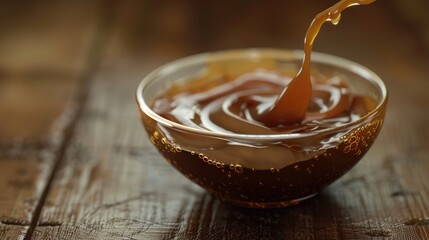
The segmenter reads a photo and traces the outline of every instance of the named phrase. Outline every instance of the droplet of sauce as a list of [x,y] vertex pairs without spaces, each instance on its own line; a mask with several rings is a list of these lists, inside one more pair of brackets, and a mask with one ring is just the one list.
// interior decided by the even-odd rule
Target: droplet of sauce
[[275,126],[281,124],[289,124],[298,123],[304,119],[312,97],[312,87],[310,73],[311,54],[313,43],[323,23],[329,21],[336,26],[339,23],[342,11],[351,6],[358,5],[368,5],[376,0],[343,0],[320,13],[314,18],[306,34],[304,41],[304,56],[301,68],[296,76],[282,92],[278,97],[274,105],[261,114],[259,120],[269,126]]

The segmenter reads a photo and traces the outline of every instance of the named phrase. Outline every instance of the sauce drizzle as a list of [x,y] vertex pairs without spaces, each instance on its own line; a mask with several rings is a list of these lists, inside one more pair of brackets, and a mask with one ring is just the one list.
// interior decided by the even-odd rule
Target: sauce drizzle
[[[262,113],[258,120],[265,123],[268,126],[275,126],[280,124],[287,125],[300,122],[305,118],[307,110],[312,98],[312,87],[310,71],[311,54],[313,43],[323,23],[329,21],[335,25],[339,23],[342,11],[351,6],[360,5],[368,5],[376,0],[342,0],[331,7],[316,15],[307,31],[304,41],[304,56],[300,71],[296,76],[282,92],[277,99],[274,105],[269,109]],[[332,108],[336,112],[340,112],[337,108],[343,108],[347,104],[343,98],[338,102],[342,104]],[[327,117],[333,114],[325,113],[325,116],[317,116],[320,117]]]

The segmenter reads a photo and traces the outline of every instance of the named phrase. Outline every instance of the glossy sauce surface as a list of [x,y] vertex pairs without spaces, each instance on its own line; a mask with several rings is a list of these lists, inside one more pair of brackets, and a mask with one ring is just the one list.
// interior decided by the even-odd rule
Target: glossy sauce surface
[[[351,6],[360,5],[368,5],[376,0],[342,0],[333,6],[316,15],[307,31],[304,41],[304,56],[301,68],[299,72],[286,88],[282,92],[278,97],[272,107],[263,112],[259,118],[261,121],[270,126],[274,126],[280,124],[286,124],[297,123],[301,121],[305,118],[308,107],[311,102],[312,94],[312,89],[310,69],[312,47],[315,39],[323,23],[329,21],[335,25],[339,23],[342,11]],[[333,113],[328,112],[321,114],[321,117],[331,117]],[[344,108],[344,105],[334,106],[334,108]],[[338,112],[342,109],[335,111]]]
[[171,121],[193,128],[219,133],[233,133],[251,135],[272,135],[288,133],[298,133],[296,139],[288,137],[271,140],[267,137],[230,139],[207,134],[201,134],[160,124],[149,116],[143,113],[142,118],[151,141],[172,165],[190,179],[222,199],[241,206],[261,208],[268,207],[282,207],[294,204],[313,195],[348,171],[368,150],[378,133],[383,122],[384,110],[378,113],[367,121],[336,131],[305,135],[301,138],[299,133],[309,133],[342,125],[358,120],[376,108],[381,98],[374,99],[373,95],[357,94],[351,83],[369,81],[362,77],[336,71],[335,65],[328,65],[328,69],[335,70],[327,76],[314,70],[310,76],[310,55],[313,42],[322,24],[326,21],[338,23],[341,11],[352,5],[369,4],[374,0],[344,0],[316,16],[307,34],[302,65],[290,62],[285,65],[293,65],[293,71],[275,60],[263,57],[240,62],[219,62],[209,59],[205,70],[185,79],[179,79],[172,85],[166,86],[165,90],[152,101],[151,108],[157,114]]
[[[323,23],[329,21],[336,25],[339,21],[343,10],[350,6],[368,4],[375,0],[343,0],[322,12],[315,17],[308,30],[304,42],[304,58],[300,69],[294,78],[280,73],[257,68],[232,78],[219,72],[209,66],[207,74],[183,85],[172,86],[166,93],[154,101],[153,110],[161,116],[184,125],[216,132],[247,134],[272,134],[306,132],[334,127],[354,121],[365,115],[375,107],[375,101],[368,96],[354,96],[346,82],[338,77],[323,82],[318,79],[312,79],[310,75],[310,64],[312,45]],[[208,76],[219,75],[219,79],[207,81]]]
[[[170,88],[168,92],[157,99],[153,105],[153,110],[166,119],[191,127],[217,132],[247,134],[259,134],[263,135],[289,133],[299,133],[335,127],[359,119],[373,109],[376,104],[374,99],[369,96],[359,96],[352,94],[348,84],[338,77],[334,77],[324,82],[313,81],[313,87],[312,98],[308,107],[305,118],[301,122],[284,125],[268,126],[263,122],[259,122],[259,116],[271,106],[279,94],[292,79],[278,72],[262,70],[256,70],[241,75],[234,79],[229,79],[225,76],[221,76],[216,80],[209,81],[205,78],[197,79],[183,86],[179,85]],[[212,86],[214,82],[223,82],[219,85]]]

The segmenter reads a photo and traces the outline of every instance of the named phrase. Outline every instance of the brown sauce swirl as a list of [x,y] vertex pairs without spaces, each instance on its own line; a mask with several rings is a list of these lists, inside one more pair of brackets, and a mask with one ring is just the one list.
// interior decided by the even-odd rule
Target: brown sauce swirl
[[[310,72],[311,54],[313,44],[316,37],[319,32],[321,27],[325,22],[329,21],[335,25],[339,23],[342,11],[351,6],[358,5],[368,5],[376,0],[342,0],[333,6],[316,15],[307,31],[304,41],[304,56],[300,71],[296,76],[277,98],[275,103],[271,108],[266,110],[258,119],[267,125],[274,126],[280,124],[290,124],[300,122],[305,118],[307,110],[312,98],[312,88]],[[332,113],[339,112],[338,110],[331,112],[327,112],[321,115],[320,118],[327,118],[331,117]],[[340,101],[341,105],[335,108],[345,107],[344,101]]]
[[259,134],[263,135],[272,134],[308,132],[337,126],[357,120],[374,108],[375,100],[369,96],[357,96],[352,94],[347,84],[338,77],[332,78],[324,83],[313,80],[313,87],[312,98],[307,111],[306,116],[301,122],[292,124],[279,124],[274,127],[259,121],[259,115],[272,105],[278,95],[292,79],[277,72],[262,70],[257,70],[241,75],[235,79],[224,79],[224,83],[210,88],[212,83],[205,78],[193,80],[194,84],[199,86],[200,90],[186,91],[186,86],[177,86],[170,88],[168,93],[156,99],[153,105],[153,110],[166,119],[191,127],[217,132],[247,134]]
[[165,94],[157,98],[153,104],[153,110],[160,115],[172,121],[191,127],[217,132],[248,134],[261,134],[300,133],[329,128],[355,121],[372,110],[375,106],[375,100],[368,96],[357,96],[353,94],[346,82],[337,77],[327,81],[311,78],[310,71],[310,62],[312,45],[323,23],[329,21],[336,25],[339,21],[343,10],[354,5],[367,5],[376,0],[342,0],[333,6],[320,13],[315,17],[308,30],[304,42],[304,58],[300,69],[294,78],[272,70],[256,69],[242,74],[235,78],[231,78],[213,70],[209,70],[208,75],[220,75],[220,81],[207,81],[207,75],[189,82],[182,86],[176,85],[167,90]]

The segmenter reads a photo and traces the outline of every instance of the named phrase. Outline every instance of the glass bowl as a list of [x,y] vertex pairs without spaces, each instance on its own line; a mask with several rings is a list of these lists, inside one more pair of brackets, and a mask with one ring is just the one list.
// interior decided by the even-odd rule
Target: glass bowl
[[320,53],[312,53],[312,75],[320,79],[328,79],[338,77],[347,82],[351,88],[352,93],[370,95],[375,99],[376,105],[369,113],[357,120],[340,126],[304,133],[298,133],[263,135],[239,134],[216,132],[188,127],[165,119],[151,110],[151,103],[173,83],[190,81],[203,74],[214,64],[221,67],[224,74],[237,75],[259,68],[279,71],[293,77],[299,68],[303,57],[303,51],[266,49],[243,49],[199,54],[171,62],[153,71],[142,80],[137,89],[137,101],[144,127],[150,140],[164,158],[185,176],[222,200],[240,206],[255,208],[269,208],[290,206],[311,197],[350,170],[364,155],[372,145],[382,126],[387,102],[387,90],[382,80],[370,70],[354,62],[334,56]]

